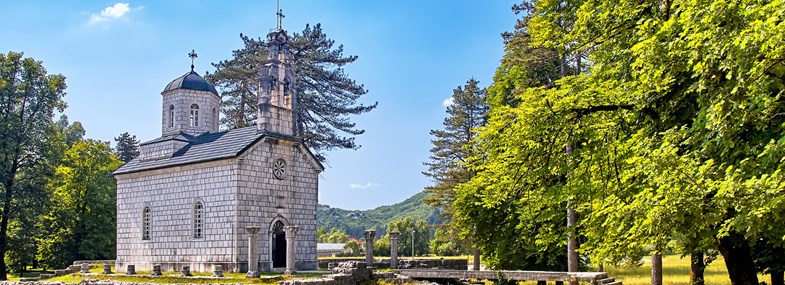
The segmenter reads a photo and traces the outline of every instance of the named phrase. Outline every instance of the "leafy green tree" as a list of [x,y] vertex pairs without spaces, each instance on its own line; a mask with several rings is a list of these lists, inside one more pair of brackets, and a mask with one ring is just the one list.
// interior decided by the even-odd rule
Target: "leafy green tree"
[[66,105],[62,99],[65,94],[65,77],[61,75],[48,75],[41,63],[31,58],[24,58],[22,53],[9,52],[8,54],[0,54],[0,139],[0,182],[2,186],[0,196],[0,258],[0,280],[7,280],[6,256],[9,249],[9,227],[20,213],[18,211],[26,206],[31,198],[44,196],[45,177],[51,174],[62,149],[58,139],[51,139],[59,135],[53,119],[55,111],[62,112]]
[[399,256],[412,256],[412,246],[414,246],[414,254],[420,256],[429,254],[429,245],[432,234],[430,225],[423,220],[414,221],[411,217],[406,217],[400,220],[391,222],[388,226],[387,231],[389,232],[396,231],[400,233],[398,240],[398,247],[397,247]]
[[[513,32],[504,34],[505,54],[494,78],[494,82],[488,89],[488,103],[491,109],[489,114],[492,126],[480,128],[479,134],[469,146],[471,155],[465,159],[464,168],[474,173],[470,181],[459,185],[453,205],[455,212],[455,222],[464,237],[473,239],[483,253],[484,259],[491,267],[502,269],[551,270],[566,271],[565,220],[566,197],[540,199],[533,188],[557,190],[564,182],[557,177],[566,176],[566,169],[558,169],[559,175],[549,175],[544,182],[536,181],[524,167],[527,163],[546,165],[550,162],[564,157],[547,157],[540,154],[530,154],[520,157],[519,145],[551,143],[543,133],[532,134],[538,138],[534,141],[518,141],[519,137],[509,137],[507,128],[511,123],[532,124],[546,128],[555,122],[542,117],[542,121],[519,121],[505,110],[521,108],[529,103],[516,94],[531,88],[545,90],[555,88],[558,79],[575,70],[566,65],[564,53],[557,45],[534,45],[529,24],[532,7],[530,3],[524,3],[513,8],[516,13],[525,12]],[[564,148],[557,145],[548,145],[553,153],[564,152]],[[498,196],[487,196],[491,190],[498,191]],[[493,231],[478,230],[493,227]],[[514,163],[512,159],[526,160]],[[542,238],[533,240],[533,236]]]
[[59,130],[64,136],[65,140],[67,146],[70,147],[74,142],[82,140],[85,134],[85,130],[80,122],[76,121],[72,123],[70,123],[67,116],[63,114],[56,123]]
[[[527,88],[512,91],[516,106],[492,106],[489,122],[476,141],[483,155],[473,158],[484,163],[472,165],[478,174],[458,190],[456,218],[469,227],[489,224],[476,222],[504,209],[535,214],[521,215],[500,227],[517,224],[517,229],[530,234],[536,244],[563,239],[565,233],[540,222],[556,215],[542,206],[570,200],[579,217],[576,229],[584,238],[579,250],[600,260],[628,255],[647,245],[658,254],[671,239],[685,237],[688,252],[702,253],[707,242],[723,255],[732,284],[757,284],[756,265],[752,255],[753,244],[773,252],[782,245],[755,242],[785,235],[785,199],[782,195],[785,142],[783,135],[785,104],[782,99],[785,75],[785,49],[778,44],[785,36],[785,25],[775,15],[783,15],[783,1],[616,2],[606,3],[587,1],[569,2],[565,9],[559,1],[535,1],[528,30],[536,46],[570,47],[570,53],[587,53],[590,64],[587,70],[557,80],[554,88]],[[562,18],[575,20],[569,30],[552,23]],[[519,198],[526,199],[518,208],[505,206]],[[503,211],[495,217],[497,222],[506,219]]]
[[116,189],[112,174],[122,163],[115,157],[108,143],[88,139],[76,142],[65,153],[61,163],[57,168],[55,176],[50,180],[49,186],[52,190],[52,200],[58,202],[51,204],[46,215],[40,221],[44,234],[38,241],[39,260],[50,268],[61,268],[79,259],[113,259],[115,254],[115,233],[116,223],[115,219]]
[[391,243],[389,233],[374,241],[374,256],[390,256],[391,250]]
[[133,136],[127,132],[125,132],[114,138],[116,144],[114,152],[118,159],[124,163],[126,163],[137,157],[139,154],[139,142],[134,134]]
[[437,227],[433,238],[430,242],[429,247],[431,253],[440,256],[455,256],[468,254],[470,251],[465,247],[463,243],[457,242],[452,234],[451,229],[444,227]]
[[[303,131],[300,135],[308,147],[316,152],[318,159],[324,160],[323,152],[337,148],[355,149],[359,147],[354,140],[354,136],[362,134],[364,130],[358,129],[348,116],[366,113],[374,109],[378,104],[366,105],[356,103],[367,92],[362,85],[358,84],[344,72],[342,67],[357,60],[357,56],[343,56],[343,46],[334,47],[334,42],[323,33],[320,23],[313,26],[307,25],[301,33],[295,33],[290,37],[289,50],[291,66],[297,77],[298,118]],[[224,115],[222,122],[223,126],[230,129],[251,126],[256,119],[257,103],[258,69],[265,65],[267,58],[267,44],[263,38],[254,39],[240,34],[245,47],[233,52],[233,58],[212,64],[216,69],[214,73],[207,73],[206,78],[217,85],[224,95],[221,110]]]
[[357,240],[352,239],[347,242],[344,246],[344,254],[348,255],[349,256],[359,256],[363,251],[363,250]]
[[348,241],[350,237],[346,232],[339,228],[333,228],[328,232],[325,230],[322,234],[317,237],[318,242],[323,243],[344,243]]

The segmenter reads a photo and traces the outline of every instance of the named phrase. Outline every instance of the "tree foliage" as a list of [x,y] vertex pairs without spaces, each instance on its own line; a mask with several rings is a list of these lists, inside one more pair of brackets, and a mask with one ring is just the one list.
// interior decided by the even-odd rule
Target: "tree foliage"
[[337,228],[331,228],[329,232],[323,229],[325,228],[320,228],[320,232],[317,236],[317,242],[322,243],[346,243],[349,239],[349,235],[341,229]]
[[[589,69],[557,80],[554,87],[491,88],[492,97],[512,98],[516,104],[492,105],[488,126],[482,130],[476,144],[480,149],[473,169],[479,174],[459,189],[457,213],[468,231],[493,221],[528,234],[539,245],[566,238],[563,230],[543,222],[559,215],[549,206],[571,200],[579,213],[578,231],[584,236],[580,251],[600,259],[620,257],[652,245],[655,250],[676,237],[686,238],[699,252],[703,246],[716,248],[724,256],[732,284],[758,284],[750,247],[761,238],[782,241],[785,234],[783,224],[785,205],[783,174],[785,147],[785,101],[783,97],[785,73],[785,47],[780,44],[785,38],[784,1],[769,1],[615,2],[579,1],[536,1],[531,7],[527,30],[532,45],[557,48],[561,57],[567,54],[587,54]],[[495,80],[507,86],[518,80],[503,67]],[[574,21],[568,29],[554,23],[565,20]],[[782,247],[781,242],[761,245],[774,250]],[[517,219],[508,219],[517,212]]]
[[38,257],[49,268],[62,268],[75,260],[94,259],[113,259],[115,254],[115,235],[116,223],[115,219],[116,187],[111,173],[122,164],[114,155],[108,143],[88,139],[75,142],[65,154],[50,184],[53,203],[48,207],[48,212],[40,221],[43,233],[38,242]]
[[391,232],[396,231],[400,233],[398,240],[398,256],[412,256],[412,246],[414,246],[414,255],[419,256],[430,254],[429,244],[432,236],[431,227],[426,221],[422,220],[415,221],[410,217],[406,217],[400,220],[391,222],[387,228],[388,233]]
[[71,147],[74,142],[82,140],[86,132],[81,123],[77,121],[70,123],[67,116],[63,114],[56,123],[56,125],[60,132],[63,136],[67,147]]
[[0,182],[2,186],[0,196],[0,258],[0,280],[7,280],[6,255],[9,249],[9,225],[22,225],[28,222],[17,219],[23,214],[21,210],[35,204],[37,198],[42,197],[47,175],[51,175],[62,147],[56,138],[58,134],[53,118],[55,111],[62,112],[66,105],[62,99],[65,94],[65,77],[61,75],[49,75],[40,62],[30,58],[24,58],[22,53],[10,52],[6,54],[0,54],[0,139]]
[[470,155],[471,148],[469,144],[474,136],[474,129],[485,125],[488,108],[486,102],[485,91],[478,86],[478,81],[471,79],[463,86],[459,86],[453,90],[452,103],[446,108],[447,116],[443,122],[444,130],[431,130],[430,134],[434,137],[431,141],[433,145],[429,162],[424,163],[429,169],[423,173],[433,181],[434,185],[426,187],[425,192],[429,195],[423,200],[432,206],[443,210],[442,214],[449,221],[452,211],[452,206],[455,196],[454,189],[457,184],[467,182],[473,174],[463,166]]
[[126,163],[137,157],[139,154],[139,140],[137,140],[136,136],[132,135],[127,132],[125,132],[114,138],[116,145],[114,151],[117,158],[124,163]]
[[[350,120],[350,116],[366,113],[374,109],[378,104],[366,105],[356,103],[367,92],[362,85],[358,84],[345,73],[343,67],[357,60],[357,56],[343,56],[343,45],[335,47],[335,43],[324,34],[319,23],[314,26],[307,25],[301,33],[295,33],[291,36],[289,44],[290,64],[297,77],[298,120],[303,130],[300,135],[306,146],[315,151],[318,158],[324,161],[324,152],[337,148],[355,149],[359,147],[354,141],[354,136],[365,133]],[[212,64],[216,69],[214,73],[206,75],[207,80],[213,82],[221,91],[224,98],[221,108],[223,114],[222,125],[231,129],[255,125],[258,100],[257,91],[259,70],[267,61],[267,42],[260,38],[256,39],[240,34],[244,47],[233,52],[233,58]]]

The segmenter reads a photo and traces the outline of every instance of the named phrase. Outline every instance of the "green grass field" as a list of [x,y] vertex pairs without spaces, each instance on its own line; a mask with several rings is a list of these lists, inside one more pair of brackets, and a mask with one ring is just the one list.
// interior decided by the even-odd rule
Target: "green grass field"
[[[212,273],[206,272],[191,272],[195,277],[181,277],[179,272],[162,272],[163,276],[157,277],[153,277],[149,276],[151,272],[138,271],[136,275],[132,276],[114,275],[116,276],[99,275],[91,275],[87,276],[79,274],[72,274],[45,279],[45,281],[55,282],[78,283],[85,279],[106,280],[112,280],[124,282],[141,283],[148,283],[171,284],[182,283],[205,284],[273,284],[277,285],[280,280],[317,278],[323,276],[320,274],[298,274],[295,276],[283,276],[279,273],[263,273],[261,278],[250,279],[245,277],[245,273],[224,273],[225,278],[210,278]],[[90,269],[90,273],[101,273],[104,267],[93,265]],[[20,277],[12,274],[8,276],[10,281],[18,281]],[[36,276],[39,274],[25,274],[25,277],[31,277]],[[114,272],[114,265],[111,270]]]
[[[254,279],[246,279],[244,273],[225,273],[226,278],[208,278],[211,274],[207,272],[194,272],[193,274],[204,278],[187,278],[179,277],[179,272],[163,272],[164,276],[160,277],[149,277],[150,272],[138,272],[137,276],[107,276],[103,275],[83,276],[76,274],[68,275],[47,279],[47,281],[57,281],[71,283],[78,283],[84,279],[111,280],[139,283],[172,283],[221,284],[278,284],[279,280],[310,278],[316,278],[322,276],[318,274],[306,274],[289,277],[274,273],[263,273],[262,278]],[[689,258],[680,258],[677,254],[663,257],[663,285],[688,285],[690,272]],[[650,285],[650,278],[651,266],[649,262],[645,262],[643,266],[630,268],[605,266],[609,276],[621,281],[626,285]],[[730,284],[723,258],[719,258],[708,266],[705,272],[705,285],[721,285]],[[769,275],[761,275],[758,281],[770,283]],[[100,273],[103,269],[93,265],[91,273]],[[10,275],[9,280],[18,281],[20,276]],[[537,284],[533,282],[521,282],[521,284]],[[34,276],[38,274],[25,274],[26,277]],[[446,258],[468,258],[464,257],[443,257]],[[332,258],[319,258],[323,260]],[[378,283],[383,285],[384,282]]]
[[[690,276],[690,262],[689,257],[681,258],[677,255],[663,256],[663,285],[688,285]],[[651,264],[647,261],[643,266],[631,268],[617,268],[609,266],[605,268],[609,275],[617,280],[621,280],[625,285],[647,285],[651,284]],[[709,265],[706,269],[704,275],[706,285],[721,285],[730,284],[725,265],[724,260],[720,257]],[[759,281],[764,281],[771,285],[769,275],[759,276]]]

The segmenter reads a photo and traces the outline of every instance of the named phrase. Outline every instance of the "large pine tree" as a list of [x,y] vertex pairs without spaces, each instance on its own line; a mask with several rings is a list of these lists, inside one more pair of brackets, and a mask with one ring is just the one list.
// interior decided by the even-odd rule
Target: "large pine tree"
[[119,137],[115,137],[114,139],[116,143],[115,150],[115,154],[119,160],[125,163],[130,161],[139,155],[139,142],[135,135],[132,135],[127,132],[123,132]]
[[[349,116],[362,114],[373,110],[378,104],[366,105],[356,103],[368,91],[345,74],[343,66],[356,60],[358,56],[345,56],[341,45],[334,47],[334,42],[323,33],[319,23],[314,26],[307,25],[301,33],[294,33],[289,40],[291,67],[297,75],[298,87],[298,118],[303,131],[300,135],[306,146],[313,150],[320,160],[324,160],[324,152],[336,148],[344,148],[355,149],[359,147],[354,140],[354,136],[364,133],[363,129],[357,129]],[[208,73],[205,77],[220,89],[224,98],[221,108],[223,115],[221,123],[224,128],[234,129],[253,125],[256,119],[257,104],[258,68],[262,67],[267,59],[267,42],[261,38],[256,39],[240,34],[245,46],[233,52],[233,58],[212,64],[216,69],[214,73]]]
[[443,122],[444,129],[433,130],[429,133],[433,136],[430,161],[423,163],[429,168],[423,174],[432,179],[435,185],[426,187],[425,191],[430,195],[424,201],[433,206],[444,210],[444,214],[448,221],[452,211],[452,203],[455,197],[454,188],[457,184],[465,182],[471,178],[471,174],[463,165],[471,154],[469,144],[473,138],[475,128],[486,125],[488,109],[485,90],[479,87],[477,80],[469,79],[464,86],[459,86],[454,90],[451,99],[452,103],[446,107],[447,116]]

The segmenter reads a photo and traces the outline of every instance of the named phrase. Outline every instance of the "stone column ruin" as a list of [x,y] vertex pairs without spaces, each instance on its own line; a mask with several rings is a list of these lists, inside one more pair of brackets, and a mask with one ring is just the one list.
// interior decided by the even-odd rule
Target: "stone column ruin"
[[366,262],[367,268],[373,268],[373,243],[375,236],[375,230],[367,230],[363,232],[366,240],[365,246],[366,258]]
[[398,267],[398,261],[397,244],[398,238],[401,234],[398,232],[391,232],[389,233],[391,250],[390,253],[390,268],[393,269],[397,269]]
[[294,226],[285,226],[284,228],[286,240],[286,268],[285,275],[292,275],[296,273],[296,245],[295,247],[296,238],[299,228],[300,227]]
[[260,278],[260,273],[258,268],[259,264],[258,241],[258,235],[261,227],[247,227],[246,229],[249,234],[248,251],[248,270],[245,278]]

